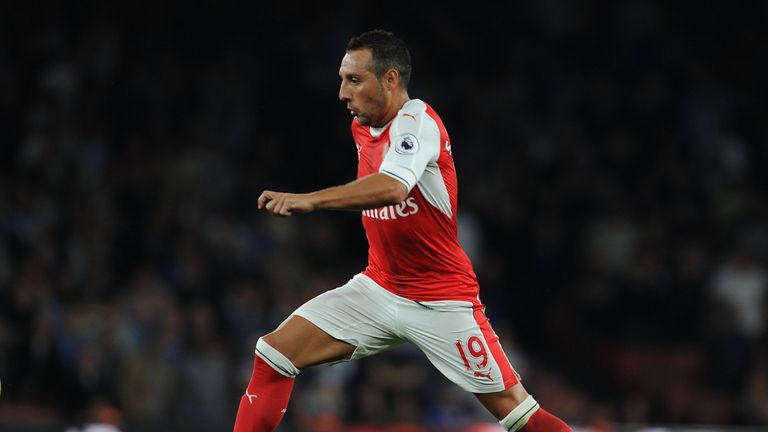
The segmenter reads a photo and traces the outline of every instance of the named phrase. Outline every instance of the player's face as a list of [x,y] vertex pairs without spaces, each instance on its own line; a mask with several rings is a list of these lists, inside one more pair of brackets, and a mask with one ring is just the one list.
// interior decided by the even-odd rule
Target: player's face
[[341,83],[339,94],[339,98],[346,103],[348,108],[360,125],[369,126],[383,126],[383,120],[386,115],[386,109],[389,103],[390,93],[386,91],[382,81],[377,78],[374,69],[371,49],[361,49],[348,52],[343,58],[339,72]]

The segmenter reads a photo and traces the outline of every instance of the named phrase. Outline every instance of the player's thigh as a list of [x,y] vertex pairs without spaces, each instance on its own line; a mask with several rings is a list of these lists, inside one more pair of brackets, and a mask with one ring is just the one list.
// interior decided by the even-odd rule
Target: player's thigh
[[406,326],[408,339],[419,347],[438,370],[450,380],[469,392],[482,394],[503,392],[519,383],[519,378],[503,351],[498,338],[483,312],[475,309],[469,303],[457,302],[441,302],[439,303],[423,303],[426,307],[416,305],[403,314],[403,318],[407,320]]
[[[340,354],[336,349],[320,350],[319,354],[311,354],[316,344],[304,337],[292,340],[292,349],[301,353],[297,357],[304,359],[303,363],[310,365],[366,357],[403,342],[395,333],[395,307],[382,288],[369,284],[369,279],[357,275],[341,287],[324,293],[307,302],[295,311],[291,316],[278,330],[301,323],[302,329],[310,325],[326,335],[318,338],[322,346],[347,347],[342,357],[336,356],[330,359],[327,354]],[[336,342],[332,346],[328,340]]]
[[355,350],[355,346],[343,341],[334,338],[314,324],[306,319],[299,316],[292,315],[274,331],[264,337],[264,341],[281,353],[299,370],[313,365],[349,359]]

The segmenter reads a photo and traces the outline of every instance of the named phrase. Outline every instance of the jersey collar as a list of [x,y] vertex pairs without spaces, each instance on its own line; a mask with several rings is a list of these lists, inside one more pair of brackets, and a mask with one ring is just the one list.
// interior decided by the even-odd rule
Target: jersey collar
[[391,125],[393,121],[396,116],[385,125],[381,127],[376,127],[370,126],[370,133],[372,137],[377,138],[382,135],[387,128]]

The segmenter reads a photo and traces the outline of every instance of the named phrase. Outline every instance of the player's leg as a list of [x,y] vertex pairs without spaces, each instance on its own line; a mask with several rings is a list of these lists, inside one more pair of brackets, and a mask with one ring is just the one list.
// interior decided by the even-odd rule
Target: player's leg
[[[474,393],[480,401],[499,421],[501,425],[508,431],[535,432],[567,432],[572,430],[565,422],[540,407],[533,397],[527,392],[519,381],[519,376],[515,373],[518,382],[500,392],[482,393]],[[502,364],[507,363],[501,368],[512,367],[504,354],[497,335],[493,330],[488,319],[482,311],[476,310],[473,315],[488,347],[488,351]]]
[[299,370],[315,365],[342,360],[350,359],[356,347],[349,343],[334,338],[304,317],[292,315],[276,329],[262,338],[266,343],[284,356]]
[[453,382],[476,395],[481,402],[500,422],[507,431],[541,432],[551,432],[572,431],[565,423],[542,409],[524,388],[502,349],[497,337],[483,311],[467,303],[457,302],[424,302],[409,307],[399,315],[407,320],[408,339],[421,348],[435,367]]
[[273,431],[282,418],[288,404],[294,378],[301,369],[314,365],[368,356],[402,342],[391,330],[395,310],[386,304],[386,298],[382,298],[378,290],[373,290],[359,274],[342,287],[326,292],[304,304],[273,332],[259,339],[257,344],[253,375],[246,391],[241,400],[235,424],[235,432],[254,432]]
[[529,396],[529,395],[520,382],[511,387],[500,392],[488,393],[473,393],[490,413],[500,420],[504,418],[515,408],[523,403]]
[[527,392],[519,382],[514,386],[501,392],[491,393],[475,393],[475,395],[486,408],[499,420],[501,425],[508,431],[533,432],[568,432],[573,430],[565,422],[543,409]]
[[252,375],[246,390],[240,402],[234,428],[234,432],[252,432],[273,431],[281,421],[287,408],[295,377],[301,369],[313,365],[350,358],[355,349],[353,345],[335,339],[306,319],[298,316],[291,316],[276,330],[258,340]]

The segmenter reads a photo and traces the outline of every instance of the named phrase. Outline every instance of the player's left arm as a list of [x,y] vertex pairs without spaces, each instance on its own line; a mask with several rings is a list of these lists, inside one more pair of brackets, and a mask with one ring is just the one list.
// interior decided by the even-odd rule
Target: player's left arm
[[265,209],[274,215],[281,216],[290,216],[295,212],[304,213],[322,209],[333,210],[363,210],[372,209],[399,203],[407,197],[408,189],[402,182],[388,175],[380,173],[375,173],[346,184],[304,194],[278,192],[265,190],[258,199],[258,208]]

